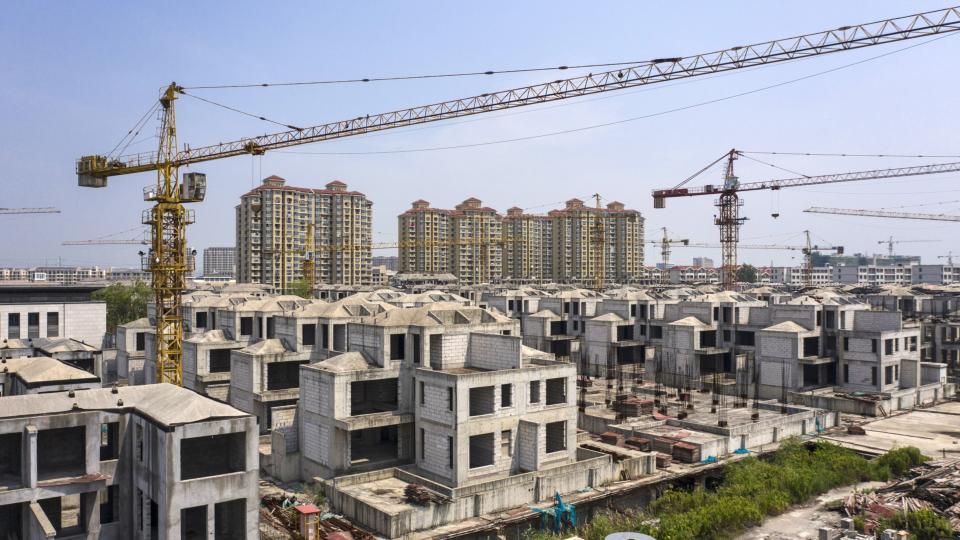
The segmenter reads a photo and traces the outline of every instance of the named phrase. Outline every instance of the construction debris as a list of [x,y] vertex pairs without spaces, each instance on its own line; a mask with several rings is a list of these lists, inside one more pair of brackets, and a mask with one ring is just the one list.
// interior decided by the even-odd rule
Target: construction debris
[[409,502],[420,505],[425,505],[432,501],[433,497],[430,491],[426,489],[422,484],[410,483],[405,487],[404,492],[406,498]]
[[[299,518],[298,513],[295,508],[298,503],[296,499],[275,495],[269,495],[261,499],[260,515],[261,523],[268,522],[272,529],[288,533],[292,539],[301,537]],[[356,527],[348,521],[339,516],[328,513],[323,513],[316,525],[317,536],[311,537],[320,540],[374,540],[374,536]]]
[[910,512],[925,509],[929,509],[947,518],[955,529],[960,527],[960,459],[931,461],[914,469],[912,478],[896,481],[871,493],[857,492],[846,497],[842,503],[847,516],[864,516],[867,530],[873,530],[881,519],[891,516],[899,512]]

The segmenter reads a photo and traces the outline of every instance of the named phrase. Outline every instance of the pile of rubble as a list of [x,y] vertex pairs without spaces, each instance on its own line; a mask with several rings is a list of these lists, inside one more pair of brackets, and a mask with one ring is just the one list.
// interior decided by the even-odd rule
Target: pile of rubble
[[431,502],[438,503],[449,502],[436,493],[431,491],[421,484],[411,483],[404,488],[404,494],[408,502],[419,505],[425,505]]
[[[300,523],[300,517],[296,510],[299,501],[294,497],[287,498],[282,496],[269,495],[261,498],[260,514],[261,526],[266,525],[275,532],[283,534],[288,538],[301,538]],[[317,536],[310,536],[319,540],[376,540],[373,535],[356,527],[344,518],[330,513],[321,513],[319,518],[311,528]],[[280,536],[261,534],[261,537],[272,538]],[[313,511],[320,512],[315,507]]]
[[932,510],[948,519],[955,529],[960,529],[960,459],[930,461],[914,469],[912,478],[897,481],[870,493],[856,492],[843,499],[843,506],[848,516],[863,516],[870,530],[881,519],[891,516],[899,512],[907,512],[925,509]]

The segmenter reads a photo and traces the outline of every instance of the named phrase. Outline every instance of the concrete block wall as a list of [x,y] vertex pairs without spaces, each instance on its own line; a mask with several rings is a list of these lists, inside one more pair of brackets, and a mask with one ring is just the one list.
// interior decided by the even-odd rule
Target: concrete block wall
[[441,370],[464,366],[467,362],[468,352],[470,344],[470,334],[467,332],[459,332],[457,333],[444,333],[440,339],[441,343],[441,350],[436,350],[431,345],[432,340],[428,339],[426,345],[429,349],[430,367]]
[[378,366],[384,367],[389,360],[389,337],[386,336],[386,329],[381,327],[351,323],[347,325],[347,335],[348,351],[352,351],[363,352],[367,358],[373,359]]
[[[616,341],[617,323],[608,321],[604,321],[586,320],[585,339],[582,354],[585,354],[590,364],[596,366],[606,366],[608,359],[609,346]],[[625,322],[623,324],[629,324]]]
[[757,333],[757,355],[759,358],[798,359],[801,349],[802,336],[798,333],[774,332],[762,331]]
[[521,351],[521,338],[517,336],[507,336],[495,334],[470,333],[467,356],[467,365],[481,369],[494,370],[516,369],[520,367]]
[[[772,318],[771,325],[787,321],[791,321],[800,325],[809,330],[817,328],[816,321],[816,315],[818,311],[818,306],[808,305],[777,305],[772,307]],[[751,312],[757,310],[757,308],[750,308]]]
[[537,423],[521,420],[518,424],[516,432],[516,453],[518,457],[518,466],[520,470],[529,471],[533,471],[539,469],[539,462],[540,454],[538,447],[542,438],[539,432],[546,429]]
[[417,455],[418,465],[424,469],[442,478],[453,481],[458,460],[467,459],[467,455],[458,455],[455,451],[453,466],[449,464],[450,433],[445,431],[438,431],[424,426],[422,455]]
[[891,312],[887,311],[872,311],[861,310],[853,312],[853,324],[852,329],[855,331],[872,332],[885,331],[899,331],[902,327],[902,317],[901,313],[895,311]]
[[[454,425],[456,420],[455,413],[458,407],[458,400],[469,400],[469,395],[457,395],[456,383],[446,384],[431,380],[423,380],[422,385],[423,393],[422,402],[418,404],[419,414],[422,419],[450,426]],[[453,411],[449,407],[448,392],[452,389],[453,393]]]

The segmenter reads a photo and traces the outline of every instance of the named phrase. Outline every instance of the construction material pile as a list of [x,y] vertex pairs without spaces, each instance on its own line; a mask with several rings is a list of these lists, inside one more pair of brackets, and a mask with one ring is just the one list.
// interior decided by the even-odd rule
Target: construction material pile
[[871,493],[855,492],[844,499],[844,508],[848,516],[862,515],[868,524],[876,524],[880,519],[891,516],[899,512],[909,512],[925,509],[931,510],[945,517],[955,529],[960,528],[960,459],[930,461],[912,470],[914,477],[894,482]]
[[405,487],[404,492],[407,501],[419,505],[425,505],[434,500],[434,495],[426,488],[423,485],[415,483],[410,483]]
[[[295,498],[287,498],[275,495],[261,497],[260,512],[261,525],[268,524],[270,529],[287,534],[289,538],[301,538],[299,516],[295,508],[298,502]],[[313,527],[317,540],[376,540],[373,535],[356,527],[344,518],[330,513],[323,513]]]

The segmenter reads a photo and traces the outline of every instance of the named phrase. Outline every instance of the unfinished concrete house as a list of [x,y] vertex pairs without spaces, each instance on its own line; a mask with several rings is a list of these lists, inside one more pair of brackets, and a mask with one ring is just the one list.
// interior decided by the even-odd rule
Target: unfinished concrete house
[[183,371],[183,386],[199,393],[224,402],[229,402],[231,363],[231,353],[244,347],[244,343],[226,338],[225,331],[217,329],[208,331],[184,340],[183,347],[182,367]]
[[42,394],[52,392],[97,388],[101,388],[101,379],[91,373],[50,357],[35,357],[23,356],[21,357],[0,359],[0,397],[7,396],[33,394]]
[[153,331],[153,326],[149,319],[145,317],[124,324],[118,325],[116,329],[116,338],[115,342],[117,350],[116,356],[117,376],[118,383],[131,385],[144,384],[143,367],[147,342],[146,333]]
[[309,356],[305,353],[290,353],[278,338],[262,340],[231,353],[229,401],[232,406],[254,415],[259,419],[260,433],[266,433],[277,427],[291,426],[293,422],[300,393],[299,367],[309,362]]
[[504,289],[482,293],[482,301],[488,308],[495,309],[510,317],[521,321],[521,332],[523,332],[522,320],[524,315],[531,315],[539,311],[539,299],[549,293],[530,287],[524,287],[517,289]]
[[358,322],[366,317],[371,317],[395,308],[390,302],[368,300],[363,295],[355,295],[333,302],[313,302],[276,316],[275,329],[276,335],[290,352],[306,353],[311,361],[320,360],[348,350],[347,337],[347,327],[349,323]]
[[[320,362],[301,367],[301,395],[298,424],[301,459],[284,464],[278,441],[274,443],[274,459],[278,469],[276,473],[285,478],[310,478],[318,476],[328,478],[341,474],[372,470],[409,462],[412,458],[414,418],[407,402],[406,410],[401,409],[400,365],[381,366],[367,360],[361,352],[346,352]],[[297,438],[297,433],[284,433],[283,437]]]
[[[359,409],[362,414],[336,420],[344,427],[374,428],[370,438],[351,430],[338,437],[311,436],[315,442],[301,442],[302,452],[327,444],[334,459],[355,458],[359,450],[372,459],[382,459],[381,467],[367,473],[356,463],[353,470],[326,483],[326,493],[335,510],[389,538],[536,503],[558,493],[570,493],[586,486],[599,487],[618,478],[632,478],[653,472],[653,454],[637,453],[615,462],[611,455],[578,447],[576,434],[577,412],[575,400],[576,368],[571,362],[555,360],[552,355],[523,346],[519,336],[457,328],[453,321],[431,339],[417,366],[410,357],[400,358],[396,405],[387,401],[388,410]],[[367,379],[382,368],[371,366],[359,355],[348,354],[327,361],[323,367],[303,367],[304,372],[314,370],[320,380],[331,377],[321,371],[342,368],[333,378],[344,378],[343,390],[371,385],[363,391],[376,393],[378,406],[394,396],[393,389],[377,388],[385,379]],[[438,502],[424,506],[405,503],[404,489],[413,482],[433,493]],[[330,403],[346,413],[347,399]],[[406,461],[408,465],[382,468],[395,461]],[[320,389],[317,397],[322,406],[328,403]],[[394,449],[394,455],[376,446],[381,437],[380,445]],[[397,427],[396,439],[391,428],[384,429],[380,423]],[[376,356],[389,362],[388,350]],[[303,409],[310,407],[311,400],[304,397]],[[434,311],[428,316],[451,319]]]
[[[220,294],[201,291],[189,295],[189,302],[185,302],[184,311],[184,335],[186,339],[201,335],[212,330],[221,330],[225,340],[243,345],[275,337],[275,316],[307,304],[312,301],[295,296],[271,296],[263,294],[234,293]],[[146,333],[143,377],[147,385],[156,381],[156,371],[154,337],[151,333]],[[193,366],[204,366],[204,358],[194,357],[188,361]],[[153,309],[152,304],[148,306],[148,318],[152,317]],[[223,380],[216,380],[215,383],[223,386]],[[231,344],[225,344],[222,348],[233,348]],[[196,376],[208,374],[198,370]],[[210,349],[215,348],[211,338]],[[223,393],[221,388],[213,393]],[[193,353],[199,349],[190,349]]]
[[106,371],[102,351],[95,347],[70,338],[37,338],[33,339],[11,339],[0,341],[0,358],[31,357],[36,357],[40,356],[53,358],[78,368],[103,379]]
[[257,437],[254,417],[189,391],[168,384],[16,396],[0,398],[0,526],[5,538],[160,539],[246,539],[258,537],[258,496]]
[[258,415],[263,433],[277,427],[291,426],[300,390],[299,366],[327,358],[347,349],[347,327],[350,323],[395,309],[392,305],[365,301],[362,297],[354,296],[330,303],[319,301],[300,303],[280,313],[273,314],[268,320],[270,334],[277,337],[263,340],[254,339],[245,348],[232,347],[225,368],[229,370],[229,402],[240,409]]
[[336,475],[371,468],[371,464],[410,460],[414,381],[418,367],[434,365],[445,354],[453,354],[464,348],[470,332],[517,335],[517,322],[496,312],[454,303],[438,303],[426,307],[392,309],[350,324],[347,331],[349,353],[300,369],[304,377],[299,425],[303,477]]

